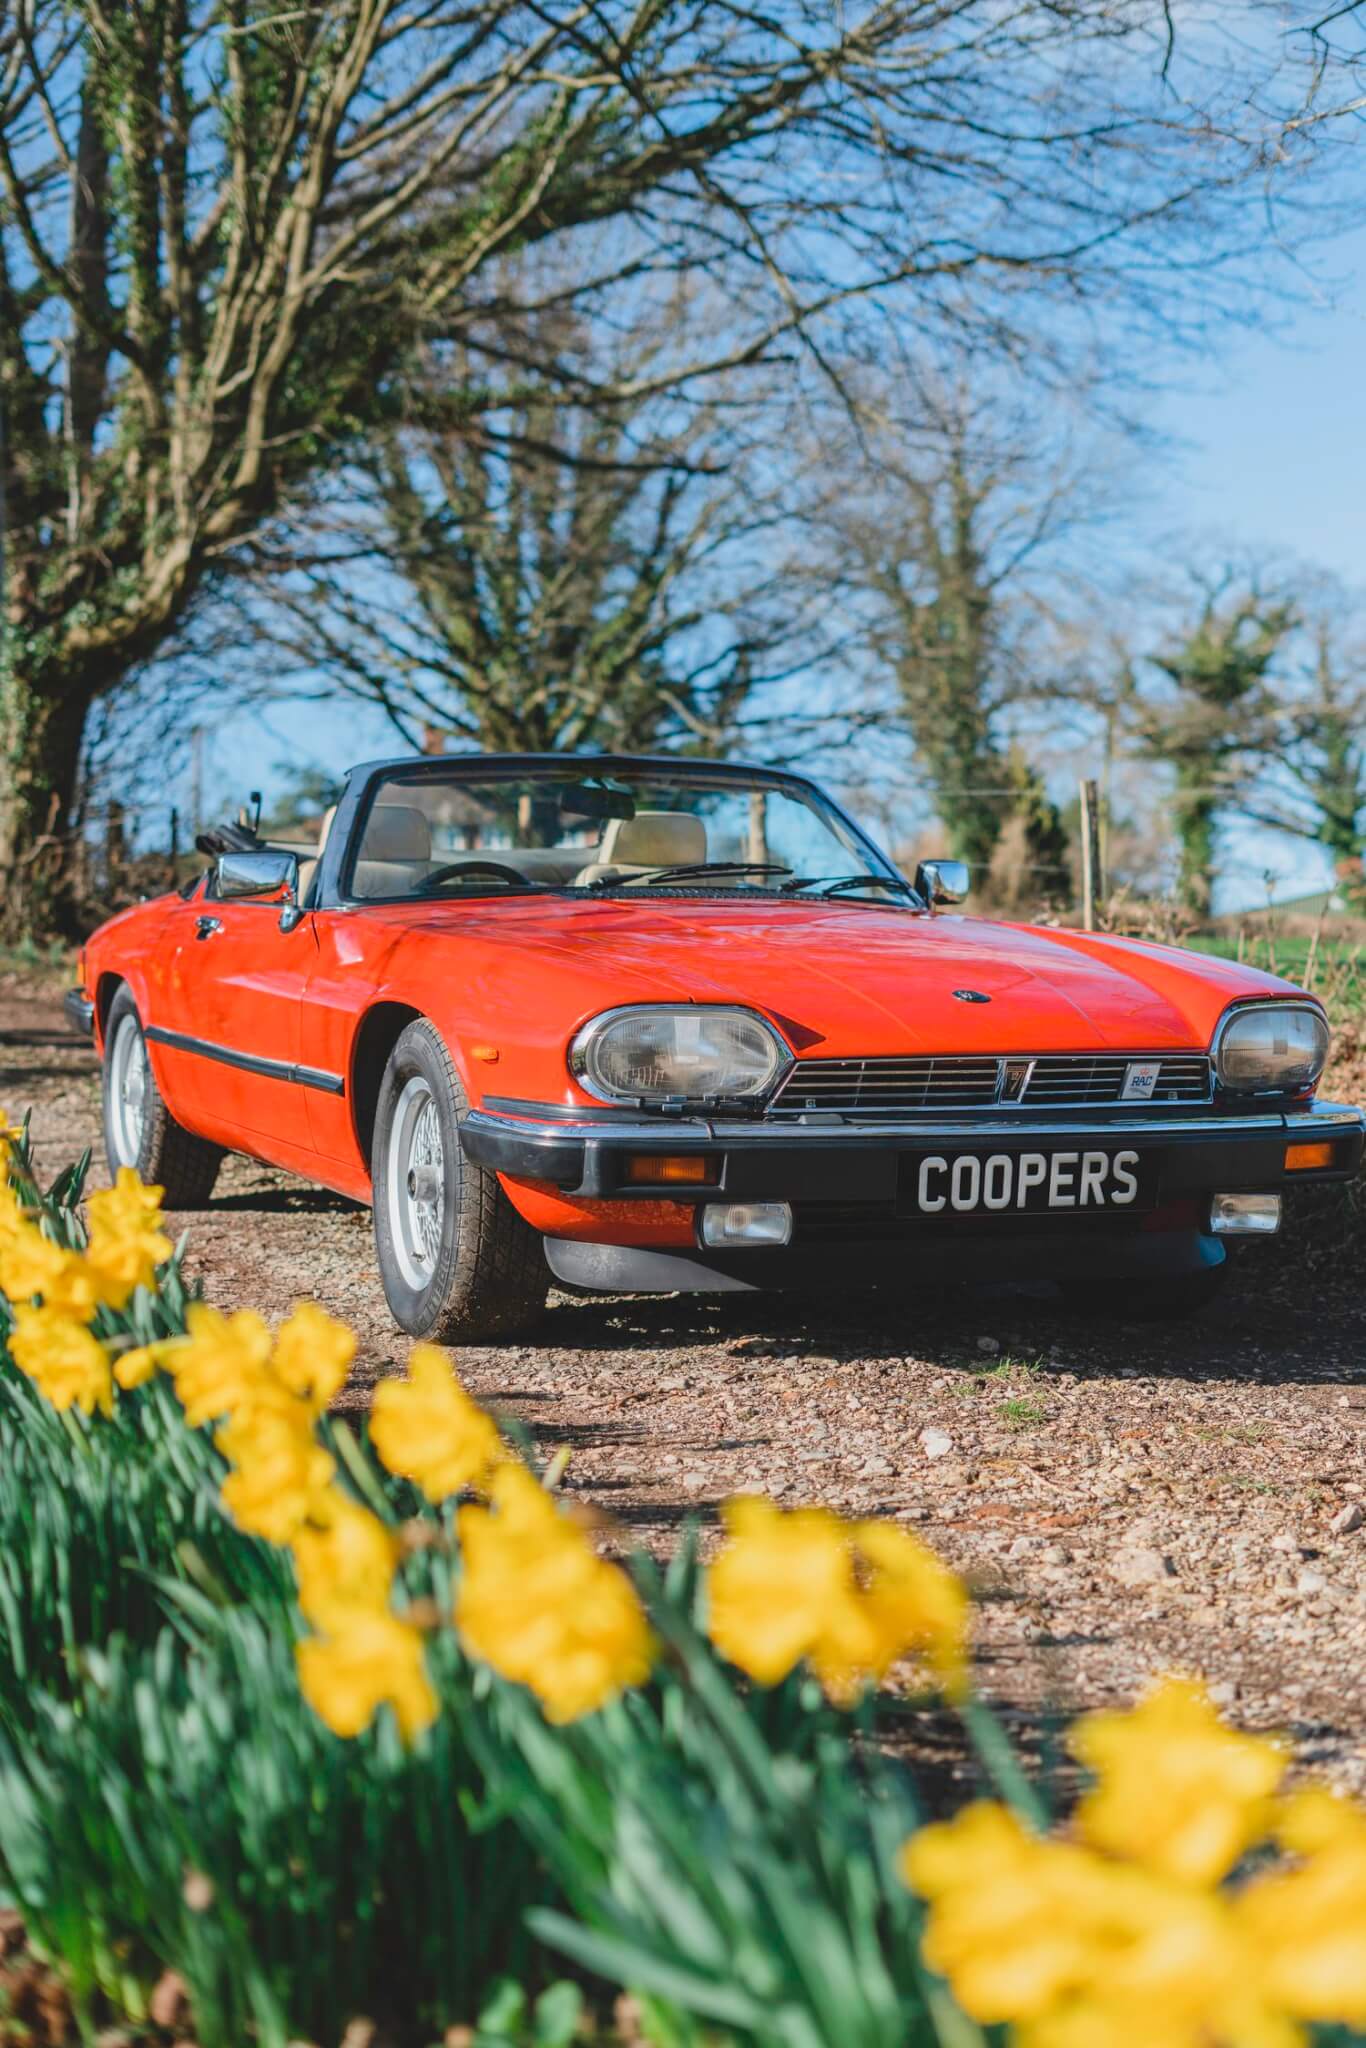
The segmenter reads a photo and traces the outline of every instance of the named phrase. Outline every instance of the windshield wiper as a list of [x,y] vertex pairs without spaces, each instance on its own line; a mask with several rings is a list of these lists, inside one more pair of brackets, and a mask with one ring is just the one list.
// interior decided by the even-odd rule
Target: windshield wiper
[[801,879],[782,885],[782,894],[814,892],[823,898],[833,897],[853,890],[872,887],[897,891],[908,896],[915,896],[912,887],[904,878],[864,873],[840,877],[813,877]]
[[671,865],[634,876],[603,876],[587,884],[588,889],[597,891],[626,887],[653,886],[657,884],[699,879],[715,876],[774,875],[792,874],[791,868],[783,863],[718,861]]

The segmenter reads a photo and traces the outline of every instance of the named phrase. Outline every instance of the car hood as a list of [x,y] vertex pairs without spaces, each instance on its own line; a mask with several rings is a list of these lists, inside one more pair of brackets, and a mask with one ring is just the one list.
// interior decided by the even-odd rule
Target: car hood
[[1290,984],[1232,962],[1136,940],[848,903],[835,904],[554,898],[471,906],[425,906],[402,921],[516,949],[521,976],[538,956],[571,986],[580,1012],[654,999],[744,1003],[772,1017],[799,1055],[839,1056],[988,1051],[1160,1050],[1207,1046],[1222,1012],[1237,998],[1296,993]]

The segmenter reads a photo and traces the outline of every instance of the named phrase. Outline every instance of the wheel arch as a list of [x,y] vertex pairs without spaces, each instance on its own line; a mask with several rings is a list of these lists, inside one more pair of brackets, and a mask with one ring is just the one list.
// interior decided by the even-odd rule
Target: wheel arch
[[396,1042],[408,1025],[420,1019],[431,1022],[426,1013],[409,1003],[387,999],[373,1004],[362,1016],[352,1046],[348,1086],[356,1141],[368,1172],[372,1157],[376,1116],[382,1075]]
[[[149,1020],[150,995],[143,976],[135,968],[130,973],[114,966],[98,971],[92,993],[94,1002],[94,1037],[96,1046],[102,1058],[107,1048],[107,1025],[112,1007],[121,991],[126,991],[133,1002],[139,1018],[145,1026]],[[155,1071],[157,1048],[149,1043],[148,1051]]]
[[99,975],[94,993],[95,1013],[98,1037],[101,1047],[105,1042],[109,1013],[119,989],[129,985],[126,977],[111,969],[106,969]]

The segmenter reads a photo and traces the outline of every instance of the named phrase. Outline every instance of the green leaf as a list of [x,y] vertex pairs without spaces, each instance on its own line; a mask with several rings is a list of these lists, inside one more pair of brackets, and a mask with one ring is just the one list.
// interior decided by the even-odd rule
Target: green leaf
[[561,1980],[546,1989],[537,1999],[534,2009],[533,2040],[536,2048],[569,2048],[577,2033],[585,2010],[585,2002],[580,1985],[570,1980]]
[[478,2014],[477,2031],[479,2035],[514,2041],[522,2032],[527,2014],[526,1994],[520,1984],[507,1977],[495,1978],[487,1990]]

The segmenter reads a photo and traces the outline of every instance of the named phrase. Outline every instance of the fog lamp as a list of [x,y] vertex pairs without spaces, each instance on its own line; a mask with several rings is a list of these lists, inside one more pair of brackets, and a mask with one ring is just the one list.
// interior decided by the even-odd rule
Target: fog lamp
[[789,1203],[781,1201],[741,1203],[713,1203],[705,1205],[701,1212],[700,1232],[702,1244],[714,1248],[785,1245],[790,1241],[792,1229],[792,1212]]
[[1220,1235],[1263,1234],[1275,1233],[1279,1228],[1281,1219],[1281,1196],[1276,1193],[1217,1192],[1212,1198],[1210,1226],[1212,1233]]

